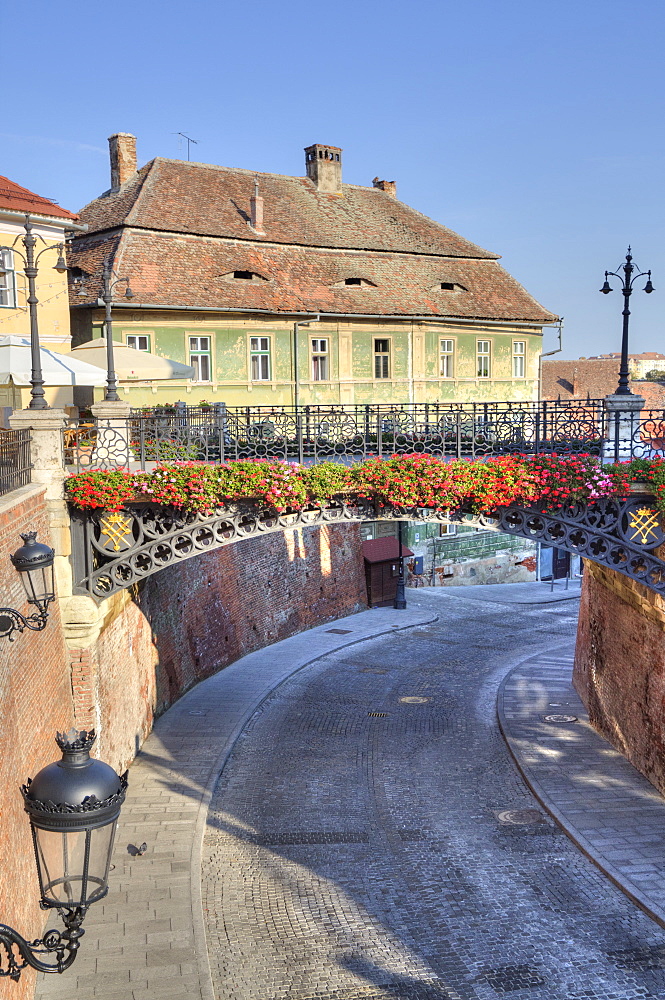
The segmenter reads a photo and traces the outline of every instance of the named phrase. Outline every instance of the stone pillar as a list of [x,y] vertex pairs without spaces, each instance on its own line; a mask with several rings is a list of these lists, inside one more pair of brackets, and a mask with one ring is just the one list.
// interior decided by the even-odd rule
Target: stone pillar
[[643,397],[632,394],[613,394],[605,397],[604,403],[607,416],[606,430],[607,436],[603,442],[601,454],[603,462],[610,463],[616,461],[628,461],[632,458],[636,443],[639,439],[634,440],[633,435],[637,433],[640,421],[640,414],[645,402]]
[[11,429],[29,429],[31,433],[31,461],[33,466],[31,474],[32,482],[46,487],[45,500],[49,518],[51,542],[56,554],[54,566],[59,598],[68,598],[72,592],[72,582],[70,561],[71,543],[68,508],[64,498],[64,481],[65,477],[63,431],[68,418],[63,410],[49,408],[41,410],[24,409],[13,413],[9,419]]
[[91,467],[100,466],[105,469],[127,467],[132,457],[130,447],[128,421],[131,410],[130,404],[122,401],[110,401],[106,400],[95,404],[90,408],[97,422],[97,435],[94,449],[91,456]]

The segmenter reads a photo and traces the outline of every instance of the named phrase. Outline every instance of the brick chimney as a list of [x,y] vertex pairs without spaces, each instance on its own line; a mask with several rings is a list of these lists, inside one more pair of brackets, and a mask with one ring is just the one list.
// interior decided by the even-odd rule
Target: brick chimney
[[326,193],[341,194],[342,190],[342,148],[319,144],[315,144],[309,147],[305,148],[307,177],[312,181],[320,192]]
[[128,133],[117,133],[108,138],[110,153],[111,177],[111,189],[116,190],[134,175],[137,169],[136,146],[136,137]]
[[380,180],[377,176],[373,180],[373,187],[381,190],[385,192],[390,196],[395,199],[397,198],[396,189],[396,182],[392,181]]
[[263,225],[263,211],[264,201],[259,192],[259,187],[258,178],[255,178],[254,187],[254,193],[250,200],[250,226],[258,235],[265,235]]

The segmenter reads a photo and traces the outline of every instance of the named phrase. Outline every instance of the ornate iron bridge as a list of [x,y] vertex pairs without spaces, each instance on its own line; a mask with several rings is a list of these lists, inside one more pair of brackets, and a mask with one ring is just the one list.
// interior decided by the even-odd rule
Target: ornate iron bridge
[[665,533],[651,497],[645,495],[619,500],[603,500],[586,505],[574,503],[553,511],[515,505],[497,510],[494,517],[451,511],[445,512],[422,508],[380,507],[368,499],[343,498],[324,506],[311,505],[295,513],[279,514],[249,502],[232,502],[208,516],[151,504],[137,504],[117,512],[88,512],[72,509],[72,532],[75,593],[87,594],[99,601],[160,571],[204,552],[276,531],[384,519],[465,524],[503,532],[564,549],[611,568],[665,595],[665,563],[653,551],[665,541]]

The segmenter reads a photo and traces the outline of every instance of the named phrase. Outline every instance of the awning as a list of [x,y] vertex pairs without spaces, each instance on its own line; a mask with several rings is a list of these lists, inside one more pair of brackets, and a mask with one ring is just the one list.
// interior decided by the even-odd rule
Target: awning
[[[103,386],[106,382],[106,370],[79,357],[58,353],[42,347],[39,352],[43,378],[45,386],[66,386],[70,385],[91,386]],[[12,335],[0,339],[0,383],[5,384],[11,381],[17,386],[29,386],[31,382],[32,367],[30,339]]]
[[[192,378],[195,374],[194,368],[171,359],[161,357],[150,352],[138,350],[113,341],[114,366],[117,377],[123,381],[143,381]],[[82,344],[73,349],[71,354],[84,361],[106,369],[106,338],[98,338]]]

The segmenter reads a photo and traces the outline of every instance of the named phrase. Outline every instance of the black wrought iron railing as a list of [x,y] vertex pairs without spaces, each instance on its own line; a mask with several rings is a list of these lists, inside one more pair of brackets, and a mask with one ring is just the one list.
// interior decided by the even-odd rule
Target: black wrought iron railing
[[180,406],[134,411],[127,420],[94,421],[73,425],[65,430],[65,462],[76,469],[127,466],[144,469],[156,462],[193,460],[217,463],[231,460],[272,458],[310,465],[327,459],[345,464],[369,458],[421,452],[449,460],[461,458],[479,458],[510,454],[592,453],[606,460],[665,455],[665,411],[607,412],[603,399],[583,402],[521,402],[390,404],[284,407],[226,407],[223,403],[204,407]]
[[6,494],[22,486],[29,484],[31,480],[30,431],[26,429],[10,430],[0,429],[0,495]]

